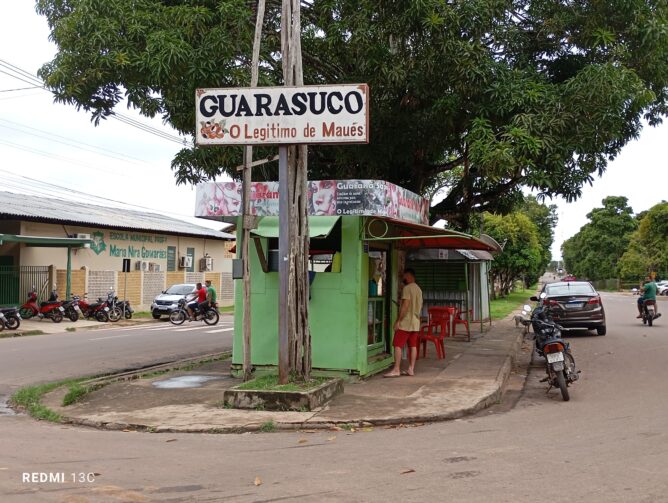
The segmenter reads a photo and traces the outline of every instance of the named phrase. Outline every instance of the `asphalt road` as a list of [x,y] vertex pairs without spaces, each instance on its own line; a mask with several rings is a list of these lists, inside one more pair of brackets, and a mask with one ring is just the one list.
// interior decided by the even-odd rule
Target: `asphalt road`
[[[360,501],[563,502],[668,502],[668,394],[668,302],[660,305],[666,316],[649,329],[635,319],[634,297],[611,294],[603,294],[608,316],[608,336],[576,335],[569,337],[582,378],[571,390],[571,402],[562,402],[556,390],[546,395],[540,366],[531,367],[523,390],[508,394],[501,404],[472,418],[418,427],[349,432],[341,431],[229,435],[159,434],[99,431],[37,422],[23,416],[0,416],[0,492],[2,501],[52,501],[72,503],[133,501],[180,502]],[[67,482],[46,484],[21,481],[24,472],[64,474]],[[15,379],[5,365],[7,358],[2,350],[1,383],[13,383]],[[71,474],[94,473],[94,481],[71,482]],[[128,349],[129,361],[142,358],[137,349]],[[51,375],[34,364],[35,376]],[[191,338],[190,352],[204,340]],[[22,382],[31,369],[22,369]],[[110,361],[100,354],[100,362]]]
[[166,320],[125,328],[116,328],[85,330],[57,334],[0,339],[0,395],[6,395],[21,386],[136,367],[174,359],[183,356],[193,356],[221,351],[232,347],[233,316],[222,316],[218,325],[208,326],[201,322],[187,322],[180,326],[174,326]]

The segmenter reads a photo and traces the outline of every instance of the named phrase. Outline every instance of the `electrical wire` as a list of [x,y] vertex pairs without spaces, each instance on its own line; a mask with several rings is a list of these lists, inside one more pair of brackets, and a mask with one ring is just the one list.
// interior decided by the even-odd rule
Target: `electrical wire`
[[26,134],[46,139],[50,141],[67,145],[97,154],[102,155],[126,162],[137,163],[148,163],[144,160],[130,156],[126,154],[101,147],[50,132],[6,119],[0,118],[0,123],[5,123],[13,125],[15,127],[0,124],[0,127],[20,132]]
[[[32,193],[44,197],[59,197],[66,200],[72,200],[72,196],[76,196],[77,201],[85,200],[98,205],[112,203],[126,207],[136,208],[153,213],[159,212],[180,217],[193,218],[193,215],[186,214],[147,207],[92,194],[46,181],[33,178],[23,175],[19,175],[0,168],[0,172],[3,172],[2,183],[3,188],[10,188],[24,192]],[[5,178],[9,175],[9,179]]]
[[35,86],[24,87],[20,88],[8,89],[4,89],[0,90],[0,93],[21,91],[32,89],[42,89],[43,87],[44,86],[39,86],[35,85]]
[[[110,116],[120,122],[166,140],[174,142],[184,146],[191,146],[194,144],[189,139],[171,134],[159,129],[117,112],[115,112]],[[1,73],[26,83],[34,85],[48,91],[44,86],[42,81],[36,76],[25,70],[0,58],[0,65],[6,69],[4,70],[0,69]],[[15,75],[5,70],[19,74]]]

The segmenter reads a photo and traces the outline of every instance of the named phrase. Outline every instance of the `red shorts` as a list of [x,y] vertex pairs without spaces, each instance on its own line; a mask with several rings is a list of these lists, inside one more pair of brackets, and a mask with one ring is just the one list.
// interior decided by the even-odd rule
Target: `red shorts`
[[393,342],[393,346],[398,348],[402,348],[406,345],[407,341],[410,348],[417,348],[418,344],[419,332],[410,332],[402,330],[396,330],[394,336]]

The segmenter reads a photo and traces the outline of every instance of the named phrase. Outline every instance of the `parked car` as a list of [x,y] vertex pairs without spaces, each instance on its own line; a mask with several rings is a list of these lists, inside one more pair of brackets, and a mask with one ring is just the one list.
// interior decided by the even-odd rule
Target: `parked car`
[[606,321],[604,309],[600,295],[589,282],[581,281],[561,282],[545,284],[542,290],[546,295],[542,302],[550,306],[554,321],[563,327],[572,328],[595,329],[599,335],[606,335]]
[[668,296],[668,280],[662,280],[664,281],[657,282],[657,294],[660,295]]
[[174,284],[155,298],[151,306],[152,315],[154,319],[159,319],[164,315],[168,316],[173,311],[177,309],[179,300],[186,297],[191,293],[195,292],[196,286],[195,284]]

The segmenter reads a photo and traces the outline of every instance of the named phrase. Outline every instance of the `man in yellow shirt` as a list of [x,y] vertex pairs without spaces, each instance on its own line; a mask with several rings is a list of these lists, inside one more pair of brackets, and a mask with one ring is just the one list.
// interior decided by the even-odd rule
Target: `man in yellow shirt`
[[422,309],[423,299],[421,290],[415,281],[415,271],[410,268],[406,268],[403,274],[403,279],[404,285],[402,293],[399,314],[394,326],[395,332],[393,342],[395,364],[391,371],[385,374],[384,377],[398,377],[402,374],[400,369],[402,352],[403,347],[408,343],[409,351],[409,367],[406,372],[406,374],[413,377],[415,364],[417,357],[418,344],[420,325],[420,317]]

